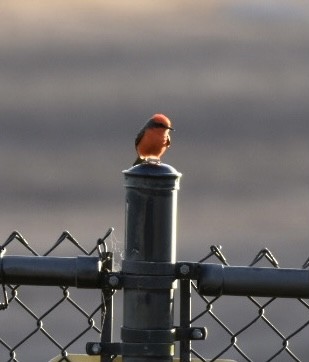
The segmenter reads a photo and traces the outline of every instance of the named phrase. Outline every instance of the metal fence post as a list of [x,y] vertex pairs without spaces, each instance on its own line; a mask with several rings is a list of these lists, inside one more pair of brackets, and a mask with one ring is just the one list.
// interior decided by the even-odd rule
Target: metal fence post
[[[164,164],[149,164],[137,165],[124,172],[126,192],[125,252],[123,267],[123,271],[130,269],[130,273],[136,277],[136,283],[124,287],[122,341],[126,344],[137,347],[137,351],[143,343],[143,353],[134,355],[134,352],[126,353],[130,348],[124,349],[123,358],[124,362],[164,361],[169,362],[173,360],[174,307],[173,278],[166,275],[164,267],[176,262],[176,230],[177,192],[179,185],[180,174],[171,166]],[[154,273],[162,282],[154,283]],[[171,281],[167,287],[169,277]]]

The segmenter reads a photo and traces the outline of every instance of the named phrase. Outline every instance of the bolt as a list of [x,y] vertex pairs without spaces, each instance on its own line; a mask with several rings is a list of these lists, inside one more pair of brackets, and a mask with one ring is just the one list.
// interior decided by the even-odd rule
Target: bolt
[[179,270],[182,275],[186,275],[189,274],[190,270],[190,269],[189,265],[185,264],[181,265],[181,266]]
[[192,339],[197,340],[201,339],[203,338],[203,334],[201,330],[196,328],[192,330],[191,335]]
[[112,287],[116,287],[119,283],[119,278],[117,276],[113,275],[109,278],[109,283]]
[[101,345],[98,343],[94,343],[92,346],[92,351],[94,355],[99,355],[101,351]]

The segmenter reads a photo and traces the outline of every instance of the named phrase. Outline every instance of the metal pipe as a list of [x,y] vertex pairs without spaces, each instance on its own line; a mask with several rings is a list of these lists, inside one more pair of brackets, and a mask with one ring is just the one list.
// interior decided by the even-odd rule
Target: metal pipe
[[[180,281],[180,297],[181,295],[180,304],[180,324],[182,328],[190,328],[191,326],[191,279],[184,279]],[[185,339],[180,341],[180,355],[183,362],[191,362],[191,339]]]
[[[144,263],[164,262],[175,263],[176,255],[176,230],[177,192],[179,185],[180,173],[170,166],[165,164],[149,164],[137,165],[124,172],[125,177],[126,199],[125,246],[125,262]],[[170,347],[165,348],[160,339],[160,335],[172,334],[174,323],[173,309],[174,305],[174,293],[172,286],[156,289],[137,286],[133,288],[124,288],[123,306],[124,310],[123,321],[123,330],[126,332],[122,334],[123,343],[142,343],[144,335],[145,349],[145,354],[134,355],[123,353],[123,362],[144,362],[156,361],[169,362],[173,360],[173,344],[169,341]],[[157,355],[147,355],[147,348],[157,350]],[[136,267],[136,275],[141,275]],[[163,275],[158,270],[157,276]],[[159,343],[157,349],[155,343]],[[169,352],[159,352],[160,350]]]
[[272,297],[305,298],[309,298],[309,270],[299,269],[280,268],[280,269],[275,268],[231,266],[227,266],[215,264],[200,264],[197,280],[198,289],[200,294],[213,296],[222,295],[249,296]]
[[38,256],[10,256],[2,255],[0,258],[0,282],[4,284],[23,285],[62,286],[72,286],[80,288],[102,288],[100,275],[101,263],[98,257],[78,256],[80,257],[60,257]]

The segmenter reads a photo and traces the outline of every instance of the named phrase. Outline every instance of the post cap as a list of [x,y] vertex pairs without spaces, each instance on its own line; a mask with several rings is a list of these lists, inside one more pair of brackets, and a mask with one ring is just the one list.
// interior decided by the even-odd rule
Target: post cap
[[123,172],[125,176],[125,187],[130,188],[145,189],[168,190],[179,190],[179,181],[181,174],[173,167],[169,165],[162,163],[143,163],[138,165],[134,166],[127,170],[124,170]]
[[164,176],[170,177],[168,176],[175,177],[180,177],[182,174],[178,172],[175,168],[167,164],[161,163],[154,163],[148,162],[150,163],[142,163],[138,165],[134,166],[127,170],[122,171],[126,175],[130,175],[146,177],[148,176],[151,177],[166,177]]

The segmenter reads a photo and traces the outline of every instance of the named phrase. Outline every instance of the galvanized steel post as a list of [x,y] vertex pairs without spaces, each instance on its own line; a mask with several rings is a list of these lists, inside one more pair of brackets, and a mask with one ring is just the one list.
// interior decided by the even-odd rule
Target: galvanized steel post
[[[126,353],[131,348],[124,348],[123,358],[124,362],[164,361],[169,362],[173,360],[174,302],[173,283],[175,278],[171,278],[165,270],[165,263],[167,267],[176,262],[176,230],[177,192],[179,185],[180,174],[171,165],[146,163],[131,168],[124,172],[125,177],[126,197],[125,248],[125,253],[122,271],[136,278],[136,282],[124,287],[122,340],[125,345],[135,347],[137,352],[143,344],[143,353],[134,355],[134,352]],[[155,283],[154,274],[162,283]]]

